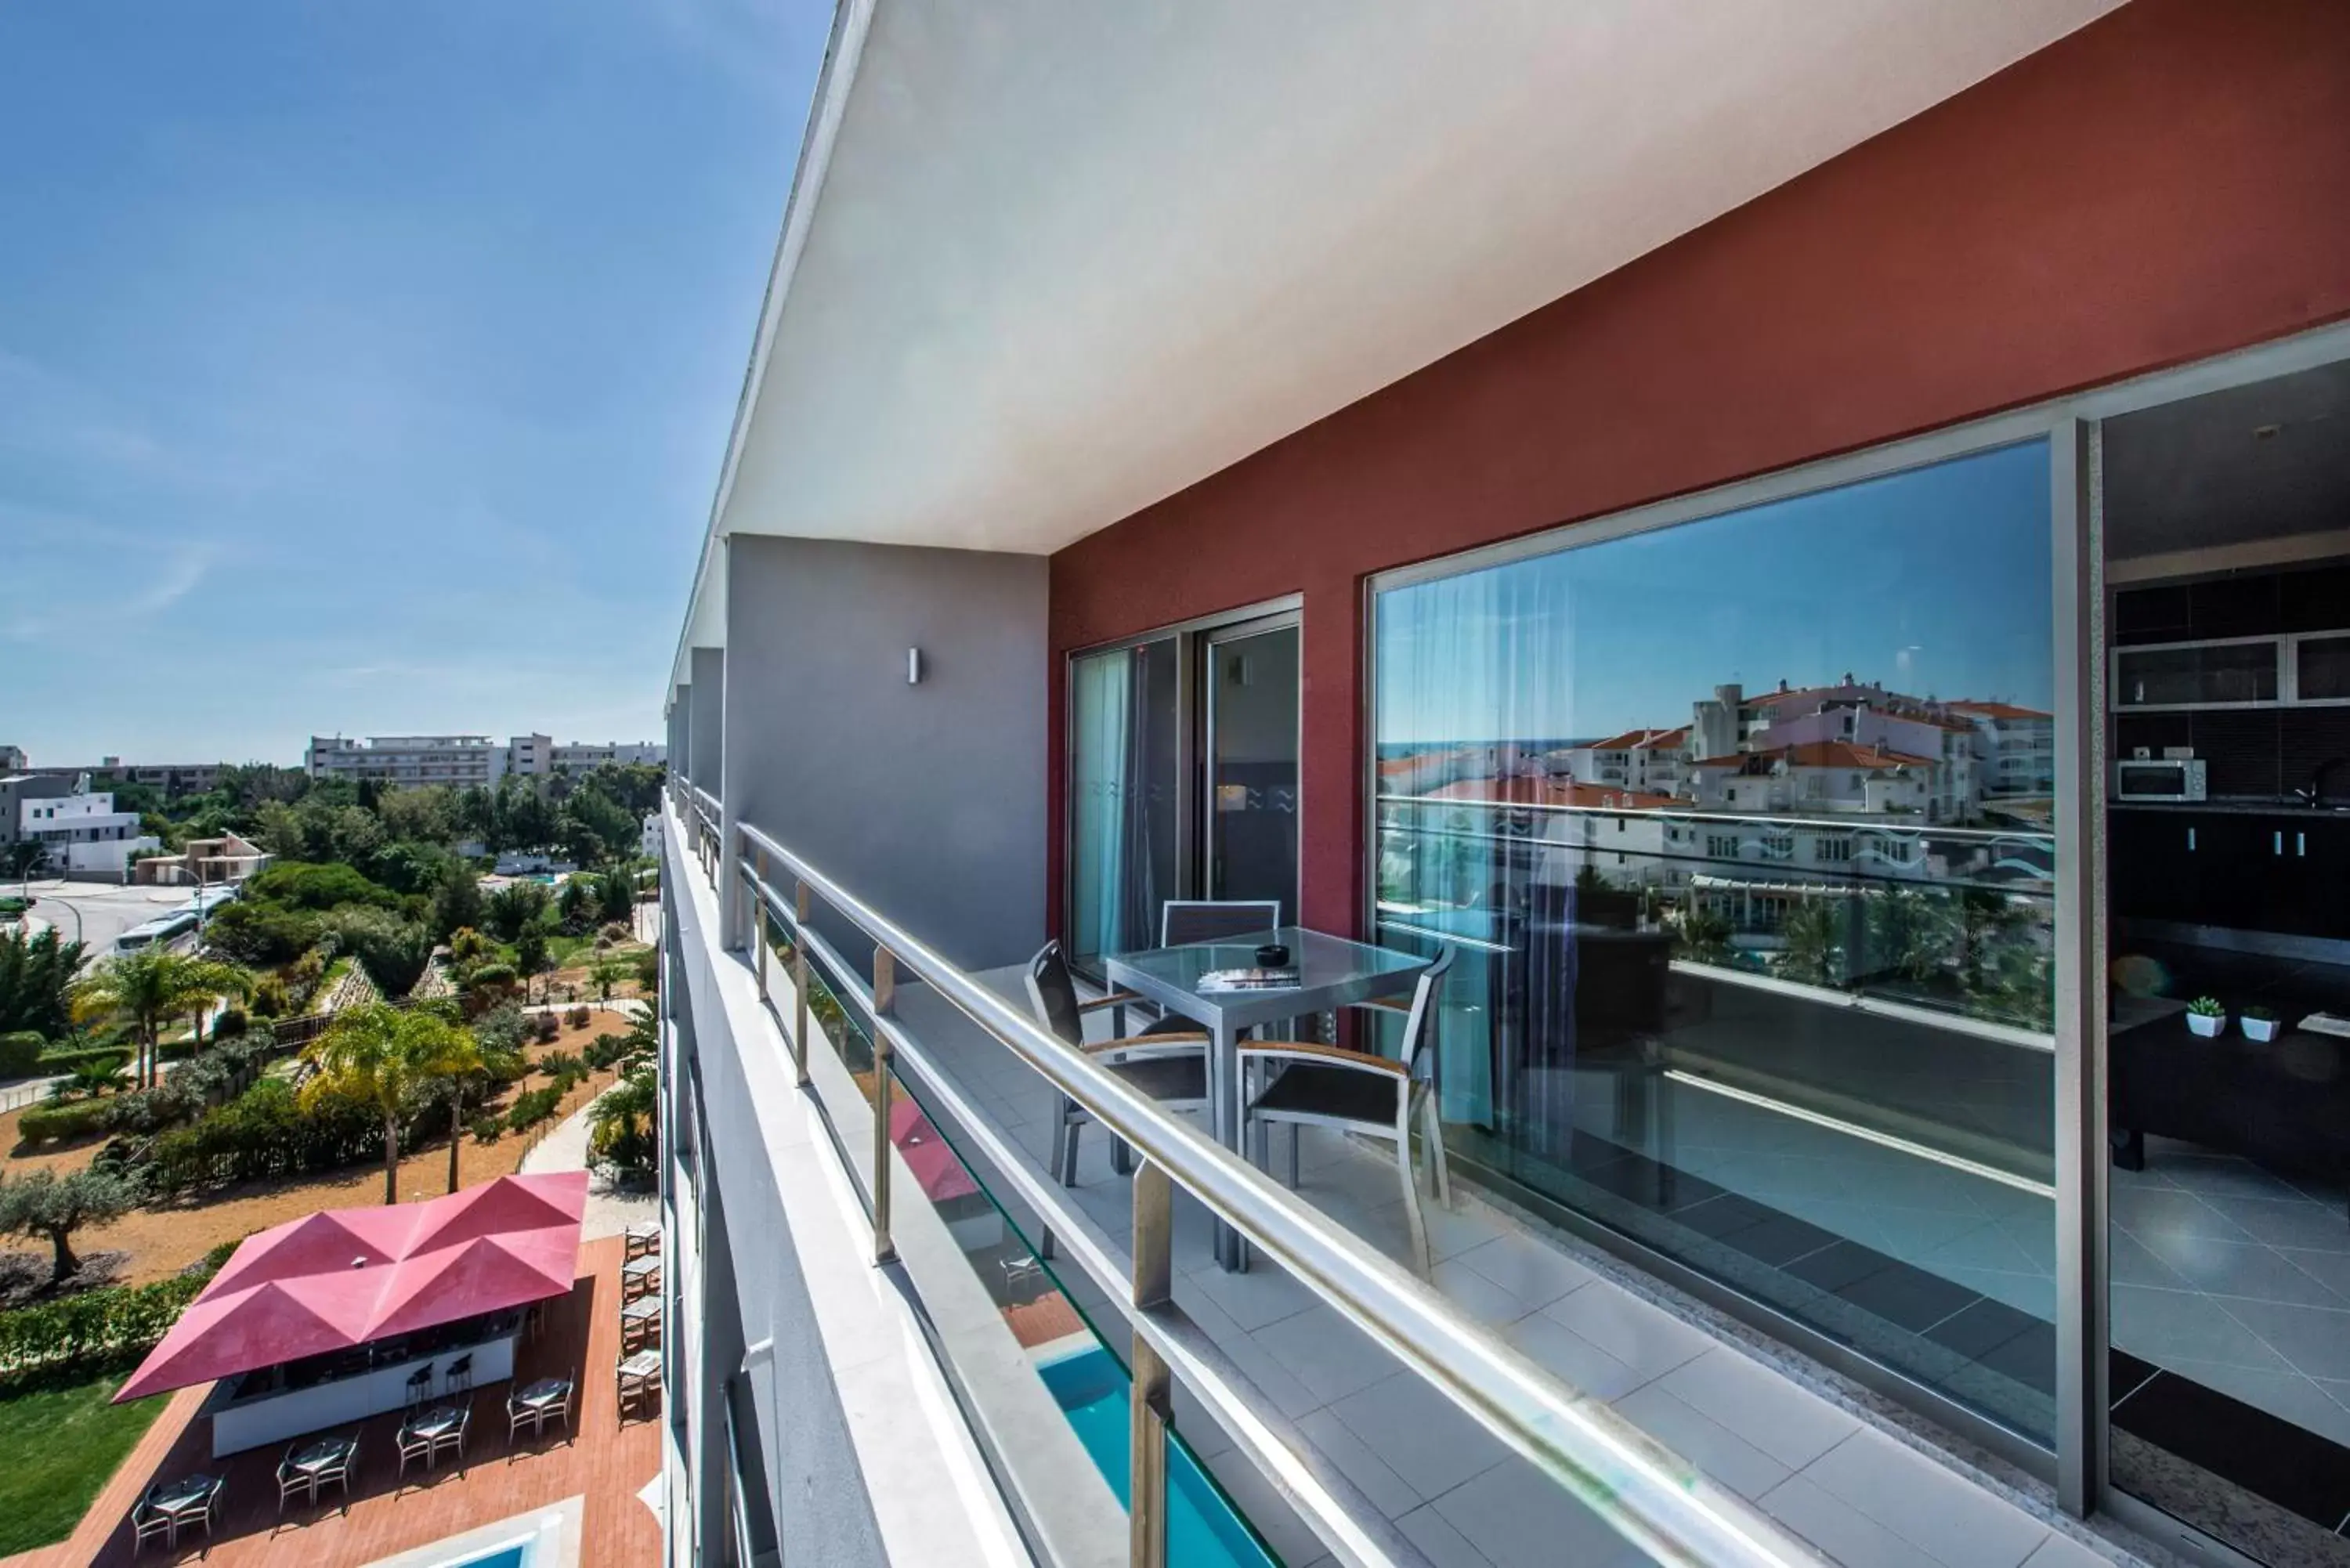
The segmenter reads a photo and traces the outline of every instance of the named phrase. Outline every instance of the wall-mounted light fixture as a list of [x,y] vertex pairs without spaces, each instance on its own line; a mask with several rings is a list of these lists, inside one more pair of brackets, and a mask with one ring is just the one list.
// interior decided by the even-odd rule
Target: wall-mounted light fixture
[[907,652],[907,679],[909,686],[919,684],[921,675],[921,660],[919,648],[910,647]]

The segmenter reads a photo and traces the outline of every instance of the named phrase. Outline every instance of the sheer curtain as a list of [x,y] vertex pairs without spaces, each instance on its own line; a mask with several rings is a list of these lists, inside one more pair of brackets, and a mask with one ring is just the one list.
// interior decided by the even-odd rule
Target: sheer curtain
[[1132,649],[1118,649],[1073,660],[1072,705],[1072,801],[1070,952],[1081,962],[1121,949],[1128,919],[1127,885],[1129,805],[1135,794],[1130,697],[1135,659]]

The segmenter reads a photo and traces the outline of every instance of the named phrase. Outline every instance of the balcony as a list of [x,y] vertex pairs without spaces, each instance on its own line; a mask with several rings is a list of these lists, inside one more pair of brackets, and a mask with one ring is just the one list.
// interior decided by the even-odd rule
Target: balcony
[[[671,1560],[681,1562],[681,1519],[706,1519],[743,1562],[830,1524],[806,1509],[825,1461],[800,1429],[838,1423],[886,1556],[899,1560],[1452,1564],[1834,1562],[1976,1568],[2085,1563],[2114,1548],[2058,1517],[2041,1489],[1993,1459],[1957,1460],[1947,1439],[1596,1249],[1456,1179],[1449,1205],[1424,1197],[1432,1267],[1419,1277],[1393,1157],[1324,1128],[1303,1129],[1293,1192],[1035,1028],[1015,969],[964,972],[703,789],[673,790],[665,840],[671,1236],[686,1239],[672,1311],[697,1329],[671,1379],[682,1390],[671,1480]],[[839,1410],[760,1403],[759,1367],[806,1355],[831,1368]],[[806,1320],[748,1324],[754,1252],[807,1281]],[[1093,1113],[1071,1187],[1049,1174],[1062,1094]],[[1251,1266],[1228,1272],[1211,1243],[1216,1214],[1247,1239]],[[930,1424],[875,1416],[889,1398],[949,1413]],[[725,1510],[696,1506],[707,1475],[727,1479]],[[765,1484],[739,1467],[746,1447],[777,1464]],[[868,1561],[837,1535],[825,1562]],[[732,1443],[711,1440],[709,1411],[724,1410]],[[1134,1174],[1114,1168],[1114,1140],[1134,1150]],[[830,1321],[860,1302],[864,1322]]]

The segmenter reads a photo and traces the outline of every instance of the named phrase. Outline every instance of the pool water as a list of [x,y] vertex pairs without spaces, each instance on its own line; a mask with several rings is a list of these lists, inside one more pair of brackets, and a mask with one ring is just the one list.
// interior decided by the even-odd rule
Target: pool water
[[[1041,1375],[1085,1447],[1123,1505],[1128,1501],[1130,1461],[1130,1379],[1109,1352],[1097,1346],[1043,1366]],[[1262,1546],[1181,1445],[1170,1441],[1168,1453],[1169,1521],[1167,1561],[1170,1568],[1280,1568],[1279,1561]]]
[[526,1542],[499,1548],[483,1555],[469,1558],[450,1565],[450,1568],[524,1568],[528,1560],[529,1547]]

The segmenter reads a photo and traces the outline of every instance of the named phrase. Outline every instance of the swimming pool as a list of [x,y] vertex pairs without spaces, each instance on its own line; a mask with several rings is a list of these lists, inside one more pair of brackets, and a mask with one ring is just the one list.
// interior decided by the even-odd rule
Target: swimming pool
[[449,1563],[449,1568],[520,1568],[531,1560],[531,1543],[523,1542],[513,1547],[501,1547],[483,1556],[470,1556],[460,1563]]
[[525,1568],[531,1557],[531,1541],[525,1540],[492,1549],[479,1555],[470,1556],[449,1563],[446,1568]]
[[[1130,1459],[1129,1405],[1130,1379],[1109,1352],[1097,1345],[1041,1367],[1041,1376],[1122,1505],[1128,1501]],[[1281,1568],[1276,1559],[1260,1544],[1232,1509],[1180,1445],[1170,1442],[1168,1459],[1169,1501],[1169,1568]]]

